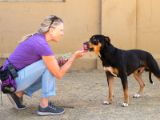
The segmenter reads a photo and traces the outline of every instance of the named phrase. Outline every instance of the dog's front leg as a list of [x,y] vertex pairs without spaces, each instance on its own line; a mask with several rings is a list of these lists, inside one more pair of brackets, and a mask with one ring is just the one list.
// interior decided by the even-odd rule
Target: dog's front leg
[[123,88],[124,96],[124,103],[122,103],[123,108],[124,107],[127,107],[129,103],[129,97],[128,90],[128,86],[127,75],[124,73],[123,72],[120,76]]
[[114,79],[113,75],[112,77],[110,73],[106,72],[107,79],[108,87],[108,96],[107,100],[103,102],[104,105],[108,105],[112,103],[113,99],[113,85]]

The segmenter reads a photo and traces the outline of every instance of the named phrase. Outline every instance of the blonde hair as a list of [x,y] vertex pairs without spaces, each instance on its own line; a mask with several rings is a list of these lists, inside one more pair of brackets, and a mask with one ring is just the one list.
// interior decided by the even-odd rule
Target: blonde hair
[[48,32],[50,28],[54,28],[60,24],[64,22],[63,21],[62,19],[58,17],[53,15],[50,15],[46,17],[40,25],[40,26],[37,32],[29,34],[26,35],[22,37],[22,39],[18,42],[20,43],[24,41],[28,38],[35,34],[36,33],[43,33],[41,34]]

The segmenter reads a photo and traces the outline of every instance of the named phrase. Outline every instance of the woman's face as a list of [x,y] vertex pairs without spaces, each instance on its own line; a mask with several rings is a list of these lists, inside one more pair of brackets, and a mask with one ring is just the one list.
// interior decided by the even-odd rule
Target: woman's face
[[53,28],[51,27],[49,31],[50,36],[51,40],[57,42],[61,39],[64,34],[64,25],[65,24],[61,23],[60,24]]

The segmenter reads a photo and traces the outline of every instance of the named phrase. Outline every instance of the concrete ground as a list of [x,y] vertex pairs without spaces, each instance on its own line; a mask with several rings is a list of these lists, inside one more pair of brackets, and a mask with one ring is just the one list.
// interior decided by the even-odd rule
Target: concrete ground
[[63,115],[55,116],[36,116],[35,112],[39,103],[40,91],[35,93],[32,98],[25,96],[24,101],[28,108],[24,110],[18,111],[14,109],[12,105],[4,93],[2,96],[3,98],[3,105],[0,106],[0,120],[160,120],[160,82],[154,77],[152,77],[156,85],[151,85],[149,82],[148,75],[146,72],[143,77],[146,84],[145,91],[143,97],[138,99],[132,98],[133,94],[138,90],[138,83],[134,80],[132,76],[128,77],[129,81],[130,105],[127,107],[120,107],[123,100],[123,95],[121,83],[118,78],[115,82],[114,97],[114,101],[112,105],[102,105],[102,101],[106,99],[107,91],[107,87],[106,78],[104,72],[100,70],[94,70],[90,71],[80,71],[67,73],[61,82],[57,80],[57,96],[49,99],[57,105],[65,108],[65,112]]

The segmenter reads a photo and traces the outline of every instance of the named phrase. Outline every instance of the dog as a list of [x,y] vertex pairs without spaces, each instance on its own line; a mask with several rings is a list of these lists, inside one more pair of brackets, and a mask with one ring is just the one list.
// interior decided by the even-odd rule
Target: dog
[[89,51],[92,51],[100,57],[103,66],[106,74],[108,86],[109,88],[109,93],[107,101],[104,101],[104,104],[108,104],[107,105],[112,103],[113,95],[112,88],[113,90],[113,83],[114,77],[118,77],[122,80],[121,81],[123,87],[124,97],[124,101],[122,104],[123,107],[127,107],[129,104],[128,86],[128,82],[127,77],[131,74],[133,73],[134,77],[138,82],[140,87],[139,90],[133,97],[137,97],[136,98],[140,97],[143,92],[144,87],[145,85],[142,79],[142,74],[144,71],[148,71],[149,73],[150,84],[151,83],[153,84],[151,77],[152,72],[159,80],[160,78],[160,70],[158,65],[156,61],[150,53],[146,51],[137,49],[128,50],[124,50],[114,47],[111,43],[111,41],[109,37],[108,36],[100,35],[93,35],[88,41],[84,43],[87,47]]

